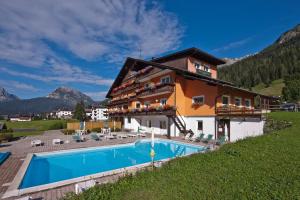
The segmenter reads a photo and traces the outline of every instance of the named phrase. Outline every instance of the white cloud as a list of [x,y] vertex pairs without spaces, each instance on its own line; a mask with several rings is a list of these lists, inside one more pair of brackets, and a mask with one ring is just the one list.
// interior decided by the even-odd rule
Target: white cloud
[[[117,0],[107,1],[91,0],[87,1],[81,0],[64,1],[56,0],[47,1],[37,0],[10,0],[10,1],[0,1],[0,30],[1,34],[0,47],[0,58],[8,61],[30,66],[39,66],[46,62],[48,58],[54,56],[54,52],[48,48],[46,41],[51,42],[71,52],[78,57],[87,60],[92,60],[105,59],[112,62],[118,62],[128,55],[138,56],[141,48],[142,56],[145,57],[152,56],[175,48],[178,46],[182,33],[175,16],[163,10],[157,3],[151,5],[149,2],[136,0]],[[7,53],[3,52],[4,49],[7,49]]]
[[29,84],[24,83],[12,80],[0,80],[0,85],[6,89],[12,92],[15,92],[19,90],[23,90],[23,91],[25,90],[30,92],[34,92],[39,91],[38,89],[33,86]]
[[237,41],[235,41],[230,43],[225,45],[225,46],[217,48],[212,50],[212,52],[222,52],[237,48],[238,48],[246,44],[251,41],[252,37],[248,37],[241,40]]

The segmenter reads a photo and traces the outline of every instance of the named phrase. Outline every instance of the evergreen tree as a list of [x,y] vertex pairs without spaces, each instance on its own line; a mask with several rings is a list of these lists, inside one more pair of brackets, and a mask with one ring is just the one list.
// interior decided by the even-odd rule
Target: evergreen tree
[[86,120],[85,106],[82,100],[80,103],[77,103],[75,109],[73,118],[77,119],[77,120],[81,121],[81,122]]

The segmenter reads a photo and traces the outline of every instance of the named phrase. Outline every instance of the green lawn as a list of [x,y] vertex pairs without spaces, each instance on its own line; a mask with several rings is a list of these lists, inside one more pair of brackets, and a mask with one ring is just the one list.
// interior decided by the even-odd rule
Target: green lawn
[[161,168],[153,171],[147,171],[141,172],[134,176],[123,178],[116,183],[94,187],[78,196],[70,195],[67,199],[144,199],[207,199],[300,199],[300,113],[281,113],[279,112],[270,114],[275,119],[292,121],[294,126],[270,134],[248,139],[231,144],[224,145],[220,150],[208,153],[195,155],[188,157],[173,160]]
[[256,92],[266,95],[279,96],[283,95],[282,94],[282,89],[285,85],[283,81],[283,79],[279,79],[272,82],[269,87],[266,87],[266,85],[262,83],[252,88],[253,91]]
[[38,135],[42,133],[43,131],[57,129],[61,129],[66,127],[66,120],[34,120],[36,121],[24,122],[17,122],[5,121],[6,124],[8,128],[17,129],[36,129],[34,130],[26,131],[22,131],[18,132],[18,131],[13,132],[14,137],[26,136],[33,135]]

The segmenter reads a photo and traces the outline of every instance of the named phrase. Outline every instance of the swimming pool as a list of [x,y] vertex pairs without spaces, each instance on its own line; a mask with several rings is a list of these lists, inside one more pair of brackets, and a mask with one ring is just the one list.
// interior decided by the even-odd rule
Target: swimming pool
[[[151,162],[150,152],[151,146],[151,140],[146,139],[133,143],[120,145],[72,150],[50,153],[46,153],[34,154],[31,159],[24,176],[19,186],[19,189],[23,189],[41,185],[53,183],[61,181],[99,173],[122,168]],[[166,140],[156,139],[154,143],[155,156],[153,161],[168,159],[180,156],[184,156],[206,150],[204,147]]]

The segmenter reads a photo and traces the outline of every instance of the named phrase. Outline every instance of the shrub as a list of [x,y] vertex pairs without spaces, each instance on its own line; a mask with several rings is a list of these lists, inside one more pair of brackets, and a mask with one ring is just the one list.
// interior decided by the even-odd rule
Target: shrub
[[87,129],[87,132],[88,134],[91,133],[91,130]]
[[62,129],[66,128],[66,123],[63,121],[58,121],[54,123],[49,126],[49,130],[53,130]]
[[287,128],[293,125],[292,124],[292,123],[288,121],[284,120],[280,120],[268,119],[265,124],[264,127],[264,133],[269,133],[275,131],[276,131]]
[[75,130],[71,130],[66,129],[62,130],[62,133],[66,135],[71,135],[75,133]]
[[100,133],[101,132],[101,128],[94,128],[93,127],[92,132],[96,132]]
[[11,141],[13,138],[13,134],[11,133],[0,133],[0,141]]

